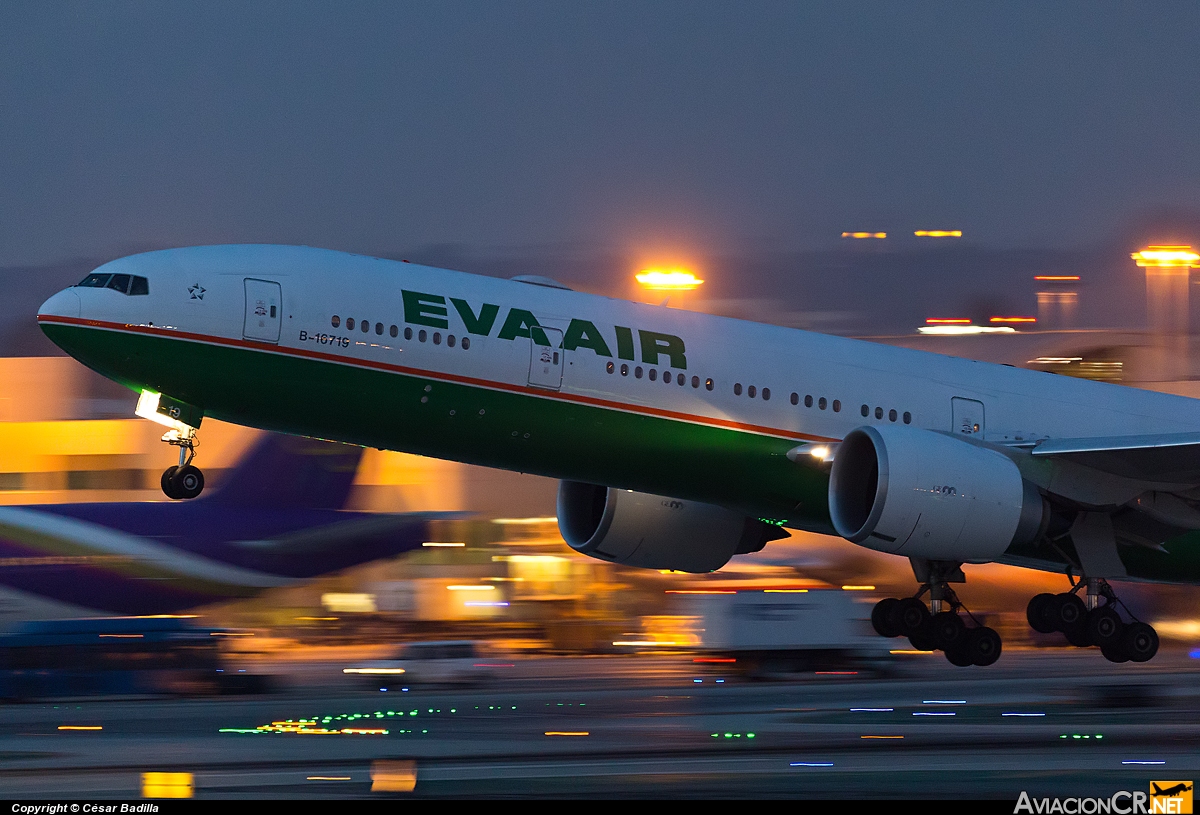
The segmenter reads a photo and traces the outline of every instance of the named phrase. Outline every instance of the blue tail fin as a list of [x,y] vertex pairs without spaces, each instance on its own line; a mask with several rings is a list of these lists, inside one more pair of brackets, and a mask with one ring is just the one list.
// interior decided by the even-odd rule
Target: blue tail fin
[[339,443],[266,432],[225,476],[210,495],[201,499],[215,503],[244,506],[268,506],[275,508],[341,509],[345,506],[364,448]]

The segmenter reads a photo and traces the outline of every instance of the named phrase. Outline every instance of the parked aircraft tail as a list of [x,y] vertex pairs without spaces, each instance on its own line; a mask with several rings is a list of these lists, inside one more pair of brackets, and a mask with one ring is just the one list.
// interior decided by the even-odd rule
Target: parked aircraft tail
[[345,507],[363,451],[361,447],[340,443],[266,432],[226,475],[219,487],[200,500],[211,503],[240,506],[268,506],[275,508],[341,509]]

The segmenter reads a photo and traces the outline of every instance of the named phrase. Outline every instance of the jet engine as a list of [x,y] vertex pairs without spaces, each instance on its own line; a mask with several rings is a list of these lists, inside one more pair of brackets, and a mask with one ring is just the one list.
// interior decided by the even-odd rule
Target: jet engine
[[563,480],[558,491],[557,512],[560,531],[568,544],[578,552],[604,560],[638,567],[700,573],[716,571],[734,555],[758,551],[769,541],[787,536],[780,528],[714,505]]
[[838,534],[867,548],[911,557],[979,563],[994,561],[1013,543],[1028,543],[1042,537],[1050,519],[1049,505],[1035,487],[1023,479],[1015,462],[994,449],[928,430],[900,426],[862,427],[851,431],[838,446],[831,471],[829,498],[830,517]]

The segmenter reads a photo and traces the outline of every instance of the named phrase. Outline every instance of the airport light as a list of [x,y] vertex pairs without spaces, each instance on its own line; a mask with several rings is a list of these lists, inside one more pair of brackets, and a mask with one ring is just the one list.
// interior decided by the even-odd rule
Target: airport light
[[929,325],[969,325],[972,321],[968,318],[928,318],[924,321]]
[[887,239],[887,232],[874,232],[858,231],[856,232],[845,232],[841,233],[841,238],[862,239]]
[[917,237],[944,238],[951,237],[956,238],[960,238],[963,234],[961,230],[916,230],[913,234]]
[[1035,275],[1034,280],[1036,281],[1059,282],[1079,282],[1082,278],[1078,275]]
[[984,334],[1000,334],[1017,333],[1012,326],[989,325],[985,326],[969,324],[956,324],[954,325],[929,325],[917,327],[918,332],[922,334],[936,336],[977,335]]
[[638,283],[645,288],[657,291],[691,291],[702,285],[705,281],[696,277],[693,273],[682,269],[646,269],[634,276]]
[[1200,254],[1196,253],[1191,245],[1152,245],[1143,250],[1131,254],[1131,258],[1135,260],[1137,266],[1141,267],[1164,268],[1200,268]]
[[1001,324],[1012,323],[1016,324],[1023,323],[1037,323],[1037,317],[1021,316],[993,316],[989,318],[989,322],[995,324],[999,323]]

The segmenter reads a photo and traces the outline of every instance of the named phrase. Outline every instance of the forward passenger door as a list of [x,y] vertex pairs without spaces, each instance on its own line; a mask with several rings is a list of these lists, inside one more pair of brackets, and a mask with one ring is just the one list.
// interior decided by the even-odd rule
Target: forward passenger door
[[281,291],[280,283],[254,279],[244,279],[245,295],[244,338],[274,343],[279,342],[282,316]]

